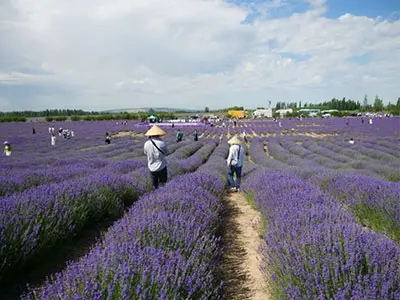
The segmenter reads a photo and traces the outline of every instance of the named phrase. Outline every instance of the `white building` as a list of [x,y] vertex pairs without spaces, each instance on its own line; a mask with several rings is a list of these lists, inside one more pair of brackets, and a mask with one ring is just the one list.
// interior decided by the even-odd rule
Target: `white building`
[[275,111],[275,113],[279,113],[280,117],[284,117],[287,113],[293,113],[293,109],[289,108],[290,109],[280,109]]
[[266,109],[258,109],[253,112],[253,117],[257,118],[259,117],[263,117],[272,118],[272,109],[270,108]]

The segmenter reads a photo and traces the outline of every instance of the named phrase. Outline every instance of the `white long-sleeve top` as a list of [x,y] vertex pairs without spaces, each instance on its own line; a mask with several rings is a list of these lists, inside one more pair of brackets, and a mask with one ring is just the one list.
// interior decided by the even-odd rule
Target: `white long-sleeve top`
[[[154,172],[159,171],[163,169],[167,166],[167,162],[164,155],[155,147],[151,141],[152,140],[148,140],[144,145],[144,153],[147,157],[148,163],[148,167],[151,172]],[[154,142],[157,146],[157,147],[165,153],[167,153],[167,146],[165,142],[161,140],[152,138]]]
[[[227,163],[228,167],[229,167],[231,160],[237,161],[236,167],[242,167],[243,165],[245,154],[245,150],[243,146],[239,145],[231,145],[229,150],[229,154],[227,159]],[[240,148],[240,152],[239,154],[239,150]]]

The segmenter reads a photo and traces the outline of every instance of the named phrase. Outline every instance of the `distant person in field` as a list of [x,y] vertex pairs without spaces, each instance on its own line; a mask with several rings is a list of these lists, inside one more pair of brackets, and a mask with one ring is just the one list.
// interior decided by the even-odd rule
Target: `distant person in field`
[[176,142],[181,142],[183,139],[183,132],[179,129],[178,129],[176,137]]
[[247,135],[245,130],[244,129],[242,136],[243,134],[243,136],[245,143],[248,143]]
[[51,146],[55,146],[56,142],[56,136],[55,129],[51,127],[49,127],[49,132],[51,139]]
[[144,147],[144,153],[147,157],[148,163],[148,168],[150,172],[152,180],[152,185],[154,189],[158,188],[160,184],[164,185],[167,181],[168,176],[167,167],[167,162],[165,156],[167,152],[167,144],[161,139],[166,133],[161,128],[156,125],[154,125],[151,129],[147,131],[145,135],[149,137],[149,140],[145,142]]
[[5,141],[4,144],[4,150],[3,154],[7,156],[11,156],[12,152],[12,148],[9,142],[7,141]]
[[355,143],[353,139],[354,138],[350,138],[349,142],[350,144],[354,144]]
[[[230,188],[230,192],[235,192],[240,190],[241,177],[243,164],[245,155],[245,148],[241,145],[242,143],[241,139],[237,136],[235,136],[227,142],[230,144],[228,159],[227,157],[228,175],[228,181]],[[235,175],[235,180],[234,178]]]
[[111,138],[108,132],[106,132],[105,142],[106,144],[110,144],[111,142]]
[[58,131],[60,137],[63,133],[63,128],[60,127]]
[[194,140],[194,141],[198,141],[198,132],[196,129],[193,134]]
[[374,124],[373,123],[373,121],[371,117],[368,122],[369,122],[370,125]]
[[32,127],[32,134],[35,135],[36,133],[36,131],[34,127]]

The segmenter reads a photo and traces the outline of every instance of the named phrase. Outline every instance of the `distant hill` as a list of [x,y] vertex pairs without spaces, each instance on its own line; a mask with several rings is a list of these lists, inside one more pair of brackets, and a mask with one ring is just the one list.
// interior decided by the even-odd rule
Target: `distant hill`
[[104,111],[101,112],[104,113],[121,113],[126,112],[130,113],[147,112],[151,109],[156,112],[193,112],[196,110],[186,109],[171,108],[161,107],[154,107],[152,108],[132,108],[116,109]]

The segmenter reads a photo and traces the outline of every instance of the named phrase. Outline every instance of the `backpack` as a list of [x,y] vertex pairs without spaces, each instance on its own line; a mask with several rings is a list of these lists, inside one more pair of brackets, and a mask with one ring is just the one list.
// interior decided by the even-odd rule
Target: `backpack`
[[236,159],[233,159],[233,157],[230,163],[231,166],[236,166],[238,163],[240,156],[240,154],[241,146],[239,145],[238,144],[239,148],[238,154]]

